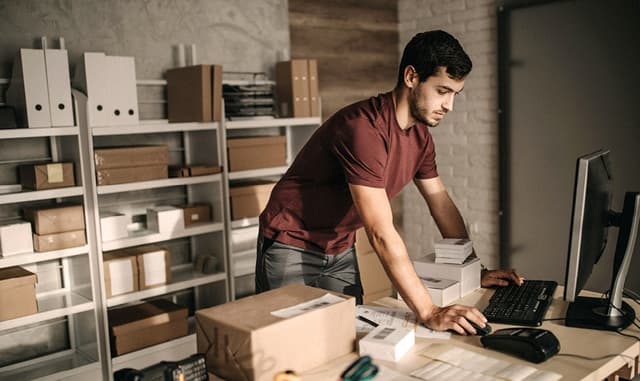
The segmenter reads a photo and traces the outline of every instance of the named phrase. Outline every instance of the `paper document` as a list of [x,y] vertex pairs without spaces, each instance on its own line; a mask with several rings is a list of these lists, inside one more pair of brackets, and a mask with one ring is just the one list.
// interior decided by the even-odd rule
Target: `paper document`
[[[384,307],[370,306],[361,306],[356,306],[356,316],[361,316],[377,324],[397,328],[404,328],[413,329],[416,337],[442,339],[449,339],[452,334],[448,332],[444,332],[434,331],[418,323],[416,318],[413,312],[401,309],[396,309]],[[371,331],[374,327],[366,322],[360,320],[356,318],[356,331],[360,333],[366,333]]]
[[508,361],[495,359],[488,356],[448,344],[434,343],[429,346],[420,354],[434,360],[425,366],[414,371],[410,375],[425,380],[445,380],[454,379],[477,380],[499,380],[522,381],[555,381],[561,379],[562,375],[552,372],[542,371],[530,366],[512,363]]
[[323,296],[300,304],[271,312],[272,315],[283,318],[287,318],[299,315],[312,310],[320,308],[343,301],[345,299],[328,293]]

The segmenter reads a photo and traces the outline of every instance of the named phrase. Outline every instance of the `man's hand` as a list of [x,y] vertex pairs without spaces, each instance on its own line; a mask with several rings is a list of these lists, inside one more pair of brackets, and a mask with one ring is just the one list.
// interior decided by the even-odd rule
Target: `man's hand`
[[442,331],[447,330],[453,330],[461,335],[467,335],[467,333],[475,334],[476,332],[469,322],[472,321],[480,327],[485,327],[487,320],[480,311],[473,307],[461,305],[453,305],[445,307],[439,307],[434,305],[432,310],[428,317],[422,322],[428,327],[434,330]]
[[517,285],[522,285],[525,279],[517,273],[515,269],[511,269],[509,270],[488,270],[482,271],[481,278],[481,286],[485,288],[495,286],[508,286],[511,282]]

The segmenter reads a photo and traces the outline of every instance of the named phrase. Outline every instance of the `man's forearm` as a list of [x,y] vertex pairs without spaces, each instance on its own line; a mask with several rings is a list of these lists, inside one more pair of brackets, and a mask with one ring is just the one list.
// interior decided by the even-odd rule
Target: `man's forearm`
[[431,214],[439,230],[444,238],[468,238],[468,233],[465,226],[464,221],[458,209],[451,199],[447,192],[443,191],[435,194],[430,194],[428,204]]

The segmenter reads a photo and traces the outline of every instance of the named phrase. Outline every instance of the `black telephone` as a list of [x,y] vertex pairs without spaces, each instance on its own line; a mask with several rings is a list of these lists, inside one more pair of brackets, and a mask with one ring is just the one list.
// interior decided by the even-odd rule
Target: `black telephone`
[[163,361],[141,370],[129,368],[121,369],[114,373],[114,377],[115,381],[208,381],[208,374],[206,368],[205,359],[203,354],[196,354],[176,362]]
[[524,359],[531,362],[539,363],[544,361],[558,353],[560,349],[559,341],[553,333],[547,330],[536,328],[509,328],[497,330],[492,334],[481,337],[481,341],[484,347],[507,353]]

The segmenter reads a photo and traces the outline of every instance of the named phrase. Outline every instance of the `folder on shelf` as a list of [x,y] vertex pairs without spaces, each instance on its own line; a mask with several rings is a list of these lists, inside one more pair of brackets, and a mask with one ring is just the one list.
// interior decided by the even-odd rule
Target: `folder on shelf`
[[44,54],[48,92],[49,94],[49,107],[52,127],[58,127],[73,126],[74,122],[70,82],[68,55],[66,50],[60,49],[45,49]]
[[109,87],[108,89],[109,76],[104,74],[106,71],[105,54],[89,52],[83,54],[81,62],[77,66],[74,78],[74,86],[82,91],[87,95],[88,101],[87,106],[88,122],[90,126],[105,126],[109,125],[110,118],[108,114],[107,108],[109,96],[108,97]]
[[35,49],[20,49],[14,63],[12,76],[10,85],[7,92],[7,103],[15,107],[18,118],[18,125],[32,128],[51,127],[51,121],[49,97],[47,85],[47,78],[44,51]]

